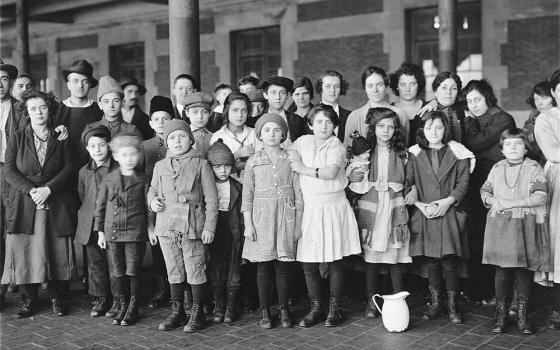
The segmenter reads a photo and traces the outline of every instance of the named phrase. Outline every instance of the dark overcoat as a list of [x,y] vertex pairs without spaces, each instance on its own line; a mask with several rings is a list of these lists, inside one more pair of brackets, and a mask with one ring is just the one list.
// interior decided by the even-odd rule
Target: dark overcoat
[[291,142],[295,142],[300,136],[308,134],[308,129],[306,123],[303,118],[296,114],[286,111],[285,111],[287,122]]
[[149,126],[149,117],[138,105],[134,109],[134,113],[130,123],[136,126],[142,135],[143,139],[147,140],[153,137],[154,133],[153,129]]

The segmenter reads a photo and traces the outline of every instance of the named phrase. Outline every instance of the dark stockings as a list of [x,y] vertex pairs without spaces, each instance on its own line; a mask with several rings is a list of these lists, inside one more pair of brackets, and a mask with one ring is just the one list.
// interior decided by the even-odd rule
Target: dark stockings
[[446,283],[446,287],[448,291],[458,292],[458,274],[457,270],[458,258],[454,256],[447,256],[439,259],[437,258],[428,258],[428,271],[429,285],[439,290],[443,289],[442,288],[442,274]]
[[274,273],[275,277],[279,304],[287,307],[288,303],[290,272],[290,263],[273,260],[275,261],[261,262],[257,263],[257,284],[260,304],[264,306],[270,306],[270,299],[273,276]]
[[[303,270],[309,295],[317,298],[321,297],[321,289],[322,282],[319,267],[320,263],[303,263]],[[331,296],[341,297],[344,284],[344,267],[343,260],[341,259],[333,262],[329,263],[330,289]]]
[[509,300],[512,295],[513,286],[515,281],[516,290],[519,296],[523,296],[528,299],[530,291],[530,287],[533,275],[533,272],[523,268],[502,268],[498,267],[496,270],[495,279],[495,284],[496,296],[498,300]]
[[556,311],[560,312],[560,284],[556,283],[554,283],[553,292],[553,310]]
[[[378,279],[379,267],[383,264],[371,263],[366,263],[365,270],[366,283],[366,287],[368,295],[372,295],[378,293]],[[403,290],[403,271],[404,269],[402,264],[385,264],[388,266],[393,288],[393,293],[397,293]]]

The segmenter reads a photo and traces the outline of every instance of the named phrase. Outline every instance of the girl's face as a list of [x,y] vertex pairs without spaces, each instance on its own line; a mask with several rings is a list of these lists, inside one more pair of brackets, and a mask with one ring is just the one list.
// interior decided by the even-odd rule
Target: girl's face
[[524,158],[527,151],[525,146],[524,139],[520,138],[508,138],[503,140],[502,152],[505,157],[510,161],[515,162],[519,162]]
[[283,135],[281,127],[277,124],[273,122],[268,122],[263,125],[261,132],[261,139],[266,146],[271,146],[273,147],[281,145]]
[[458,91],[457,83],[452,78],[448,78],[439,85],[434,93],[437,101],[439,103],[445,107],[449,107],[455,103],[457,97]]
[[536,109],[540,112],[544,112],[552,107],[552,97],[546,95],[542,96],[538,94],[535,93],[533,96]]
[[245,101],[237,99],[231,102],[228,113],[228,120],[230,125],[237,127],[242,127],[246,122],[248,114],[248,109]]
[[425,124],[423,129],[425,137],[428,142],[430,147],[434,147],[441,146],[445,131],[444,125],[441,119],[437,118],[437,119],[428,120]]
[[384,118],[377,122],[375,126],[375,133],[378,145],[383,146],[388,146],[395,132],[395,124],[393,118]]
[[191,147],[191,143],[192,141],[189,136],[187,132],[183,130],[175,130],[168,135],[167,139],[167,143],[168,151],[173,155],[180,155],[188,152]]
[[473,90],[466,95],[466,100],[468,109],[477,117],[479,117],[483,115],[487,112],[489,108],[486,102],[485,98],[478,90]]
[[326,139],[330,137],[333,133],[335,127],[332,121],[322,112],[318,112],[314,117],[312,128],[314,136],[320,139]]
[[402,74],[399,78],[398,84],[398,88],[399,96],[402,100],[407,101],[412,101],[416,99],[418,91],[418,84],[416,78],[412,75]]
[[46,125],[48,121],[48,107],[45,101],[41,98],[37,97],[38,98],[34,98],[28,99],[26,103],[27,109],[28,114],[30,118],[31,124],[37,126],[42,125]]
[[382,103],[385,99],[385,92],[386,86],[383,77],[378,74],[374,73],[368,77],[365,82],[365,90],[367,95],[370,102],[377,103]]
[[310,94],[308,90],[304,87],[297,87],[292,95],[292,97],[295,103],[298,108],[306,108],[309,106],[310,102]]

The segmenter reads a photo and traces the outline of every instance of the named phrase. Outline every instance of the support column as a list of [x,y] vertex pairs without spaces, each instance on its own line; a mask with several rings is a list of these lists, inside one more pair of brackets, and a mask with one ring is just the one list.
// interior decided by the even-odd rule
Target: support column
[[27,0],[16,0],[16,60],[19,72],[29,72],[30,65],[29,64],[29,44],[28,21],[28,15]]
[[439,72],[448,71],[455,72],[457,64],[457,0],[439,0],[438,14],[440,23],[440,26],[438,31],[439,41]]
[[200,43],[199,20],[199,0],[169,0],[169,37],[170,59],[170,75],[171,91],[173,88],[173,79],[178,75],[184,73],[190,74],[200,82]]

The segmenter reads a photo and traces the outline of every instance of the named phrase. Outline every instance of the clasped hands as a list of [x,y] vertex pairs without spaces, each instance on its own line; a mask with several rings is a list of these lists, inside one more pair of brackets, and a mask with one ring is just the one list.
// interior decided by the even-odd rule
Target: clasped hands
[[417,190],[415,186],[413,186],[410,192],[405,196],[404,203],[406,205],[415,205],[427,219],[433,218],[440,217],[446,214],[450,207],[455,203],[455,199],[453,197],[449,197],[428,203],[419,202],[418,197]]
[[34,202],[38,205],[43,205],[49,196],[50,196],[51,192],[50,188],[46,186],[42,186],[44,187],[36,187],[30,190],[29,194]]

